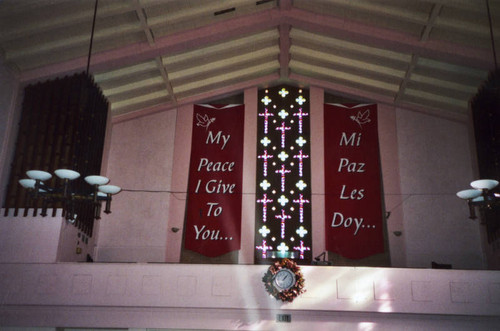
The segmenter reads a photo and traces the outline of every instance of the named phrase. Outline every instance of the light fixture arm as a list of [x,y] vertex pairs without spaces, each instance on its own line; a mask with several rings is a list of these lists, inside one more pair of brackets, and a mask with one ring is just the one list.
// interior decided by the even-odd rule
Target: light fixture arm
[[47,172],[36,170],[31,170],[26,173],[30,179],[22,179],[18,181],[24,188],[28,189],[29,196],[35,200],[41,200],[42,206],[41,217],[46,216],[48,205],[52,203],[62,203],[63,209],[63,214],[64,218],[74,224],[77,216],[75,212],[75,204],[80,203],[88,203],[94,205],[94,219],[100,219],[101,204],[104,200],[106,203],[105,213],[111,213],[111,203],[112,195],[119,193],[122,188],[112,185],[105,185],[110,181],[106,177],[94,175],[85,177],[85,181],[92,187],[91,193],[86,192],[77,192],[72,190],[69,182],[79,177],[79,173],[75,171],[67,169],[59,169],[54,172],[59,178],[63,180],[63,187],[58,189],[50,187],[42,182],[49,179],[53,176]]
[[493,191],[499,184],[498,180],[486,179],[482,179],[480,180],[476,180],[470,183],[472,189],[468,189],[457,192],[458,197],[467,201],[469,209],[469,219],[476,219],[475,206],[484,209],[491,209],[499,205],[500,207],[500,194]]

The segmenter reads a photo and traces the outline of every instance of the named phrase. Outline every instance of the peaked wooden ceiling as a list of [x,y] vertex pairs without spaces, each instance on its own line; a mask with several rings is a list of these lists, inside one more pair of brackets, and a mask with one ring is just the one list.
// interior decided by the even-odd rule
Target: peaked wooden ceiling
[[[468,102],[494,65],[492,45],[485,0],[480,0],[230,0],[99,0],[90,69],[110,102],[113,117],[124,118],[192,102],[199,102],[222,95],[230,95],[252,86],[266,86],[284,83],[306,86],[321,86],[333,94],[364,101],[391,104],[460,119],[467,118]],[[0,0],[0,55],[4,63],[13,69],[23,83],[86,71],[95,2],[90,0]],[[500,45],[500,0],[489,0],[496,44]]]

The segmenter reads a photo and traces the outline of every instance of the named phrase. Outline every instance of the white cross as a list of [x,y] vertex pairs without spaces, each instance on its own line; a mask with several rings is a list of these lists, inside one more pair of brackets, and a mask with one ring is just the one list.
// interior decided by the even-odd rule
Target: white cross
[[297,187],[302,191],[306,186],[307,188],[307,184],[301,179],[300,181],[296,183],[296,187]]
[[284,88],[283,88],[278,92],[283,98],[286,97],[287,93],[288,94],[290,93]]
[[287,112],[283,109],[282,108],[278,114],[282,119],[284,119],[290,114]]
[[[259,228],[259,233],[264,237],[265,237],[271,232],[269,228],[268,228],[264,225],[260,230]],[[306,232],[307,234],[307,229]]]
[[289,199],[288,199],[283,195],[281,195],[279,199],[277,201],[283,206],[285,206],[289,201]]
[[265,180],[261,182],[260,185],[261,186],[263,190],[267,190],[271,185],[267,180]]
[[262,100],[261,98],[261,102],[262,102],[267,106],[272,100],[266,95]]
[[289,250],[289,248],[284,242],[280,242],[282,243],[277,247],[277,250],[281,252],[282,254],[286,254],[284,253]]
[[272,141],[268,139],[267,136],[260,140],[260,141],[266,148],[271,142]]
[[301,96],[297,97],[295,101],[300,105],[302,105],[305,101],[306,103],[306,99],[302,97],[304,96],[300,95]]
[[[296,231],[296,232],[302,239],[308,232],[309,231],[302,226],[300,226]],[[259,231],[260,233],[260,230]]]
[[303,147],[304,144],[307,143],[307,139],[306,141],[301,135],[295,142],[301,147]]
[[280,158],[282,162],[283,161],[284,162],[289,156],[285,151],[281,151],[281,152],[282,153],[278,154],[278,158]]

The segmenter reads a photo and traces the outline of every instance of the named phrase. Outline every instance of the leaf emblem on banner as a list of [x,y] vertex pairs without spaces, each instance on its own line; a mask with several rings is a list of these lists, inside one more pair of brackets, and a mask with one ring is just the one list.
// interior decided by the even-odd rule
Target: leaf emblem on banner
[[369,119],[370,113],[369,109],[366,109],[364,112],[360,110],[357,114],[356,116],[350,116],[351,120],[356,121],[361,128],[363,124],[365,124],[371,122],[370,117]]
[[215,122],[215,118],[209,118],[207,114],[203,115],[201,115],[197,113],[196,115],[197,123],[196,125],[198,126],[205,127],[207,131],[209,126],[209,125]]

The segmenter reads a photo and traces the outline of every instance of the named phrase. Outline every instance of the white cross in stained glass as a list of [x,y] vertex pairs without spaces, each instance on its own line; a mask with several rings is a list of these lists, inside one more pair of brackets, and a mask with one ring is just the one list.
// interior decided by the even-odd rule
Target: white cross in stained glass
[[278,153],[278,158],[282,159],[280,160],[284,162],[289,156],[285,151],[281,151],[279,155]]
[[302,105],[305,101],[306,103],[306,99],[302,97],[304,96],[300,95],[301,96],[297,97],[295,101],[300,105]]
[[289,201],[289,199],[288,199],[283,195],[282,194],[278,200],[277,201],[282,205],[280,206],[285,206]]
[[261,186],[263,190],[267,190],[271,185],[267,180],[264,180],[260,183],[260,187]]
[[300,181],[296,183],[296,187],[300,189],[301,191],[305,189],[307,186],[307,184],[301,179]]
[[283,119],[284,119],[290,114],[284,110],[286,109],[281,109],[279,113],[277,114]]
[[264,237],[265,237],[271,232],[269,228],[266,228],[268,227],[264,225],[264,226],[259,229],[259,233]]
[[301,135],[295,142],[301,147],[303,147],[303,145],[307,143],[307,139],[306,141]]
[[302,226],[300,226],[296,231],[297,234],[302,238],[309,232]]
[[289,248],[284,242],[281,242],[279,246],[278,245],[277,250],[281,252],[283,254],[290,249]]
[[261,98],[261,102],[263,102],[266,106],[271,102],[273,101],[266,95],[262,100]]
[[270,141],[267,137],[265,137],[259,141],[263,144],[261,145],[264,145],[266,147],[271,143],[271,139]]
[[278,92],[283,98],[286,97],[287,94],[288,96],[289,92],[284,88],[283,88]]

